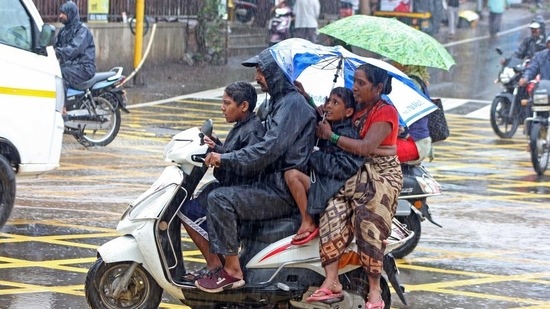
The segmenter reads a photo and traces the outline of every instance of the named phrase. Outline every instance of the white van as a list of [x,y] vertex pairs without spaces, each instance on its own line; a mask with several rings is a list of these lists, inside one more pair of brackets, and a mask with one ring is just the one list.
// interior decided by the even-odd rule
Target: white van
[[[5,223],[13,205],[15,197],[15,175],[36,175],[58,168],[64,128],[61,112],[64,100],[64,92],[60,68],[52,46],[55,35],[55,29],[52,25],[44,24],[32,0],[2,0],[0,7],[0,227]],[[4,208],[8,208],[7,215]]]

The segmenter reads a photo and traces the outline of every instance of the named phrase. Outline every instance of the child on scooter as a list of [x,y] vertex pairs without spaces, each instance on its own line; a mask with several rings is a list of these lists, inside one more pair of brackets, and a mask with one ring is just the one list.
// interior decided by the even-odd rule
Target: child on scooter
[[[218,153],[230,152],[258,142],[265,133],[265,128],[254,112],[257,99],[256,88],[247,82],[239,81],[231,84],[226,87],[223,94],[221,109],[227,122],[235,124],[228,134],[224,143],[215,137],[211,139],[205,135],[204,140],[210,149]],[[183,279],[192,282],[205,276],[211,271],[217,270],[223,266],[223,262],[217,254],[210,253],[206,217],[206,204],[208,193],[220,186],[228,186],[246,184],[259,176],[242,176],[233,171],[227,171],[220,167],[214,169],[213,174],[217,181],[208,185],[196,198],[191,200],[182,207],[179,215],[185,229],[206,260],[206,266],[195,273],[187,273]]]
[[[311,177],[296,169],[292,169],[285,172],[285,180],[300,210],[302,217],[301,225],[291,242],[294,245],[301,245],[308,242],[319,234],[319,230],[313,216],[323,212],[329,199],[339,191],[347,180],[356,173],[365,162],[365,158],[345,151],[336,146],[337,138],[328,140],[320,140],[318,146],[320,151],[314,151],[309,160]],[[358,138],[358,133],[352,125],[351,117],[355,110],[355,102],[352,90],[342,87],[337,87],[332,90],[323,107],[325,114],[323,121],[328,121],[336,134],[353,138]]]

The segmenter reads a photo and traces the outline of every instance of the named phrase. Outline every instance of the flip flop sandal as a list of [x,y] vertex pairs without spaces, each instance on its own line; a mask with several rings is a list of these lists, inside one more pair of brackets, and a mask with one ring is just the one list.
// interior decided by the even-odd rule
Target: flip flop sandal
[[319,235],[319,228],[315,228],[313,231],[309,232],[305,232],[305,233],[309,233],[306,237],[298,239],[294,240],[296,239],[291,240],[290,244],[293,245],[303,245],[307,243]]
[[[307,303],[308,302],[321,302],[329,304],[336,302],[342,301],[344,296],[342,292],[334,292],[329,289],[325,288],[321,288],[317,290],[312,294],[312,295],[306,298]],[[322,294],[323,295],[318,295],[318,294]]]

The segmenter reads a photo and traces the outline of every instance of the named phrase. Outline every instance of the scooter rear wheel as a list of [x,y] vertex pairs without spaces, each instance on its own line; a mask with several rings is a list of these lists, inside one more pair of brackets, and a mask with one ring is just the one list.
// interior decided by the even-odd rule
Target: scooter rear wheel
[[96,104],[95,112],[98,119],[97,121],[83,121],[82,125],[83,127],[83,139],[85,140],[94,146],[106,146],[114,140],[120,130],[121,120],[120,109],[113,107],[117,105],[116,102],[111,103],[107,98],[101,97],[93,97]]
[[140,265],[138,265],[132,275],[126,288],[116,298],[112,295],[126,271],[130,266],[132,262],[124,262],[107,264],[99,257],[89,270],[85,282],[85,293],[86,299],[91,308],[100,309],[123,309],[158,308],[161,301],[163,290],[154,280],[148,272]]

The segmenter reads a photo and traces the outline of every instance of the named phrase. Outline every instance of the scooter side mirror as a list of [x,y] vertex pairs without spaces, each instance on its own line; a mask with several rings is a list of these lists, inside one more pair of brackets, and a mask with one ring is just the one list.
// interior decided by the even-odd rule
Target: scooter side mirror
[[212,137],[213,129],[213,123],[212,119],[207,119],[203,124],[200,130],[201,132],[200,136],[201,140],[201,145],[204,144],[204,136],[208,136],[210,138]]

